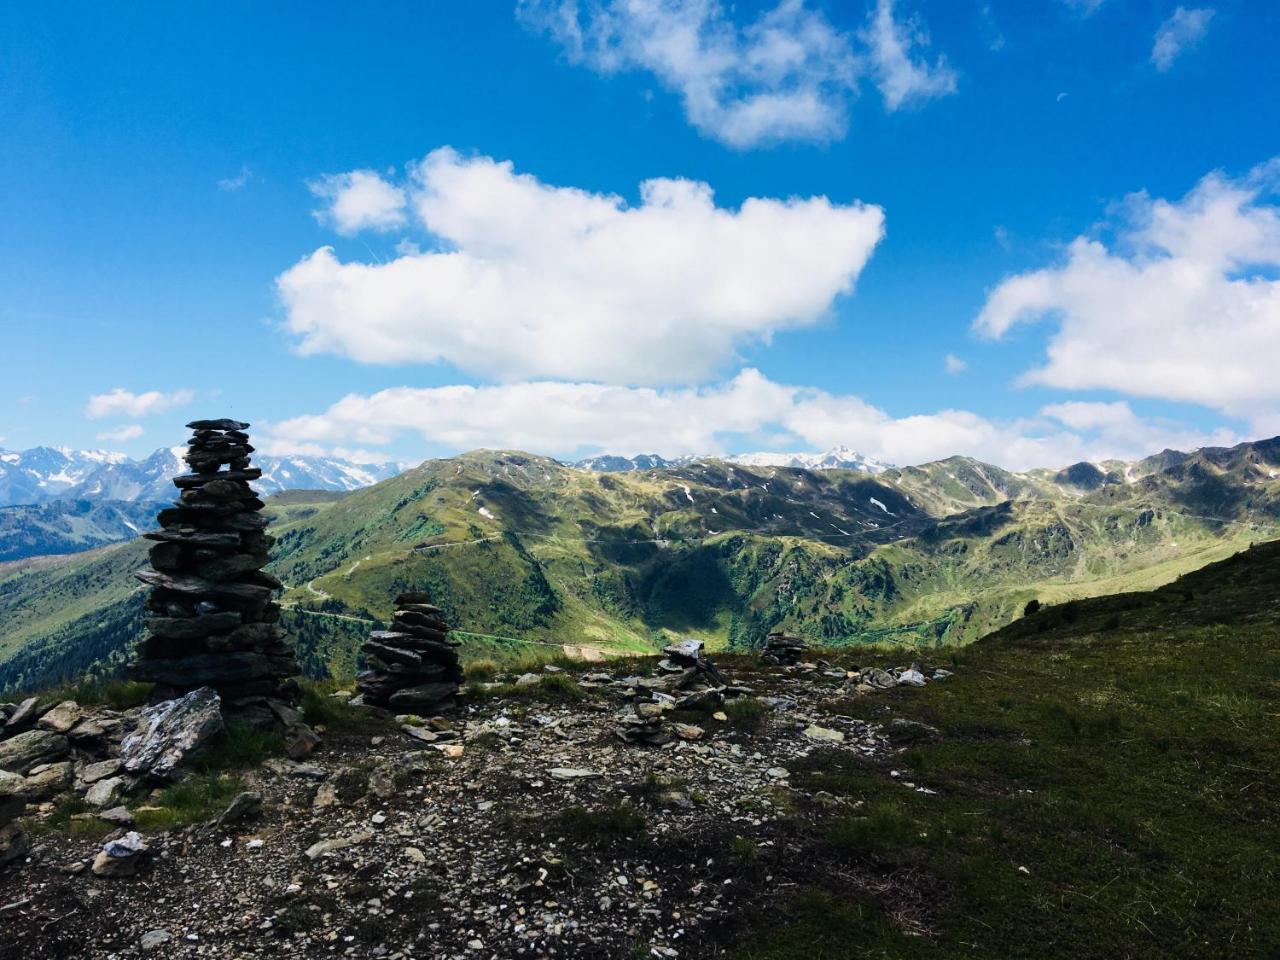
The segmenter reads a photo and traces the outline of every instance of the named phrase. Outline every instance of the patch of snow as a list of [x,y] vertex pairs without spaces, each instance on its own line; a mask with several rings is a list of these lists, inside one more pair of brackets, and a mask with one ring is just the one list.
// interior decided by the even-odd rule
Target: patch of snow
[[694,503],[694,499],[692,496],[690,488],[688,485],[681,485],[687,498],[690,503]]
[[870,498],[870,503],[880,509],[885,513],[891,516],[896,515],[891,512],[884,503],[875,497]]
[[495,516],[486,506],[480,506],[478,511],[481,516],[491,520],[496,520]]

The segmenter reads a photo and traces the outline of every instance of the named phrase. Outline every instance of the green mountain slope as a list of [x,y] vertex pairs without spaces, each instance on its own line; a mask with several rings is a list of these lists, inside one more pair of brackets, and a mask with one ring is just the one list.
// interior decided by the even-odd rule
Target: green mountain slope
[[[276,543],[271,569],[285,584],[286,620],[309,672],[349,673],[369,621],[390,616],[392,597],[406,588],[428,588],[458,628],[505,643],[577,644],[643,652],[675,635],[701,636],[713,647],[751,648],[778,625],[830,645],[881,642],[937,645],[967,642],[1011,621],[1032,596],[1048,602],[1155,586],[1279,531],[1280,442],[1271,442],[1102,468],[1016,474],[961,457],[883,475],[746,466],[710,461],[673,469],[617,474],[591,474],[523,453],[482,451],[433,462],[337,499],[291,495],[270,501]],[[140,545],[131,544],[78,557],[0,567],[0,687],[47,677],[60,664],[84,665],[69,649],[123,655],[134,588],[129,572],[144,560]]]
[[[798,816],[784,854],[770,864],[771,892],[788,887],[794,892],[749,924],[747,942],[729,955],[744,960],[886,957],[926,960],[969,957],[1126,958],[1274,957],[1280,937],[1275,850],[1280,807],[1280,743],[1275,736],[1280,668],[1280,542],[1269,542],[1203,568],[1157,590],[1086,599],[1047,607],[949,656],[947,681],[841,702],[846,715],[903,730],[904,751],[879,764],[843,747],[818,750],[788,765],[792,784],[828,797],[809,829]],[[836,861],[828,870],[805,870],[825,857]],[[883,654],[870,655],[876,666],[896,662]]]
[[133,538],[151,525],[158,506],[153,503],[130,501],[53,500],[41,504],[0,507],[0,562],[38,556],[72,553]]

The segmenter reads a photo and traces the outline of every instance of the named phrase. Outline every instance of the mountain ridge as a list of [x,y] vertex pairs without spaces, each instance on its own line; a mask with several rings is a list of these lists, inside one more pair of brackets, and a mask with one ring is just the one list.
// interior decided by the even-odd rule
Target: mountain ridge
[[[879,474],[698,462],[662,471],[591,474],[544,457],[512,451],[481,451],[435,460],[337,499],[285,498],[267,504],[277,542],[269,569],[284,582],[285,623],[312,675],[350,675],[368,622],[388,618],[391,598],[405,589],[428,589],[460,629],[517,643],[563,643],[640,652],[682,635],[701,638],[713,648],[752,649],[770,629],[784,628],[823,644],[905,643],[932,646],[966,643],[1013,620],[1031,598],[1047,602],[1154,587],[1280,530],[1280,443],[1268,441],[1184,459],[1131,481],[1085,489],[960,458]],[[140,607],[129,573],[145,562],[145,544],[133,541],[77,557],[21,562],[0,568],[0,686],[70,668],[106,669],[126,655]]]
[[[44,503],[55,500],[161,501],[173,498],[171,477],[186,470],[180,458],[185,447],[160,448],[142,459],[135,459],[121,453],[99,450],[76,450],[65,447],[37,447],[22,451],[0,450],[0,507]],[[255,456],[255,463],[264,472],[257,484],[261,492],[269,494],[289,489],[351,490],[383,480],[401,471],[396,463],[358,464],[342,458],[298,456]]]

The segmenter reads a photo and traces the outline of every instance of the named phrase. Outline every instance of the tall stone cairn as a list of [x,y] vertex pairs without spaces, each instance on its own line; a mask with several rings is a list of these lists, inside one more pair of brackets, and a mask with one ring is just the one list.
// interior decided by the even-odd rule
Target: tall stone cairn
[[452,709],[463,675],[457,652],[458,642],[449,637],[450,628],[440,608],[430,604],[428,594],[421,592],[408,592],[397,596],[391,631],[372,631],[362,650],[368,669],[360,674],[357,685],[365,703],[422,714],[433,714]]
[[298,665],[290,648],[284,643],[285,631],[277,625],[281,607],[271,599],[282,583],[262,570],[275,539],[264,531],[269,521],[259,512],[265,504],[248,484],[262,475],[251,466],[248,424],[233,419],[197,420],[187,425],[193,432],[185,458],[192,472],[173,478],[180,498],[157,515],[161,529],[143,535],[156,543],[150,550],[151,568],[136,573],[137,578],[153,588],[148,601],[148,632],[139,645],[131,676],[157,684],[156,699],[176,696],[205,685],[217,689],[224,711],[244,710],[267,714],[270,701],[296,701]]

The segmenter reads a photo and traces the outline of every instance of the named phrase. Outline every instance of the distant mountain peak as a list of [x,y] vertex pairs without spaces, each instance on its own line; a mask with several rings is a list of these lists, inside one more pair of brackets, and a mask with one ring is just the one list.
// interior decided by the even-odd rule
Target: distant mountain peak
[[[139,461],[124,454],[100,450],[75,450],[64,447],[38,447],[22,451],[0,450],[0,506],[47,503],[56,499],[77,499],[95,501],[157,501],[171,499],[175,494],[170,478],[187,470],[181,459],[186,450],[185,446],[162,447]],[[299,455],[283,457],[255,456],[253,461],[264,473],[255,486],[263,495],[296,489],[314,489],[346,492],[384,480],[401,472],[397,463],[359,464],[342,459]]]
[[659,469],[671,469],[702,461],[717,460],[742,466],[772,466],[816,470],[841,469],[856,470],[873,474],[881,473],[892,466],[864,455],[846,446],[840,445],[821,453],[759,452],[718,456],[689,456],[669,459],[656,454],[642,454],[631,457],[604,454],[580,460],[572,464],[573,468],[594,472],[629,472]]

